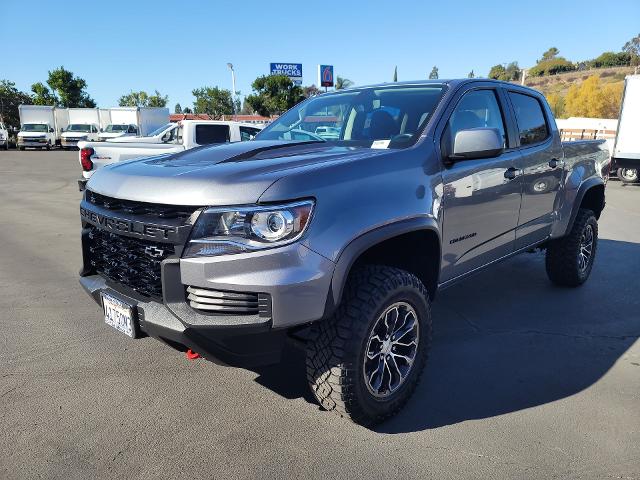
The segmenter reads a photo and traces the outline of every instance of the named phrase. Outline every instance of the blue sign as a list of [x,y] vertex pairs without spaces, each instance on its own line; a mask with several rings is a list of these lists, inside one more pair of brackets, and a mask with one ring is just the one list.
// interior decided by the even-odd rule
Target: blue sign
[[318,75],[319,79],[318,81],[321,87],[334,87],[334,74],[332,65],[319,65]]
[[282,63],[270,63],[270,75],[284,75],[288,77],[297,85],[302,85],[302,64]]

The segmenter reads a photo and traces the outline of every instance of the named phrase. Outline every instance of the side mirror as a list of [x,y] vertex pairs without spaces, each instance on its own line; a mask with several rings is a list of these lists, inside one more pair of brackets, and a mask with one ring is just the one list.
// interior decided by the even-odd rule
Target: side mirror
[[495,157],[501,154],[503,150],[503,140],[498,130],[493,128],[472,128],[474,129],[461,130],[457,132],[454,141],[453,152],[449,157],[449,161],[453,162],[457,160],[474,159],[478,159]]
[[54,129],[53,128],[49,128],[49,133],[54,133]]
[[101,132],[99,133],[101,133],[105,132],[104,131],[103,127],[102,129],[101,127],[99,131]]
[[60,132],[64,132],[64,127],[61,127],[60,130]]

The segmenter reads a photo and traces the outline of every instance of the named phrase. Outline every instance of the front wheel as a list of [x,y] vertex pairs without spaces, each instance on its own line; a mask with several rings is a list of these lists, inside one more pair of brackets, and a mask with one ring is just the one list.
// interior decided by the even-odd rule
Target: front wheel
[[639,174],[638,169],[632,168],[617,168],[617,178],[624,183],[637,183],[639,180]]
[[415,390],[426,362],[432,328],[428,293],[422,283],[414,274],[396,268],[383,266],[365,266],[351,275],[340,306],[331,318],[313,325],[307,349],[307,378],[313,393],[322,406],[363,425],[373,425],[393,416],[402,408]]
[[598,235],[598,227],[597,220],[593,211],[581,208],[576,217],[570,233],[564,237],[551,241],[547,247],[546,258],[546,270],[549,278],[555,285],[574,287],[581,285],[587,280],[591,272],[597,249]]

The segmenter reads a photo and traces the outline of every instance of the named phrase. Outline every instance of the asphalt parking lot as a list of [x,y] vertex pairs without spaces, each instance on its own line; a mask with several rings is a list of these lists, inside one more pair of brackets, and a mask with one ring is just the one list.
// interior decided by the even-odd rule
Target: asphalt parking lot
[[282,364],[253,371],[221,367],[205,361],[187,362],[184,355],[150,338],[131,340],[104,324],[99,307],[82,291],[76,279],[80,263],[77,152],[1,152],[0,162],[0,327],[3,331],[0,352],[0,478],[369,478],[640,478],[640,297],[637,277],[640,272],[640,188],[609,182],[606,208],[600,223],[600,244],[591,280],[582,288],[574,290],[553,288],[546,278],[542,254],[525,254],[442,292],[434,306],[434,344],[425,377],[406,409],[395,418],[372,431],[320,410],[307,391],[303,365],[296,350],[288,353]]

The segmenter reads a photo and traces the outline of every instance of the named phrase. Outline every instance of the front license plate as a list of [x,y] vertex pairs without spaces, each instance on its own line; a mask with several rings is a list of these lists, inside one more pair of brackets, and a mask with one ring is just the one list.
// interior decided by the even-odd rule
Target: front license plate
[[132,338],[135,338],[134,307],[125,303],[109,294],[102,292],[102,301],[105,319],[105,323],[111,326]]

